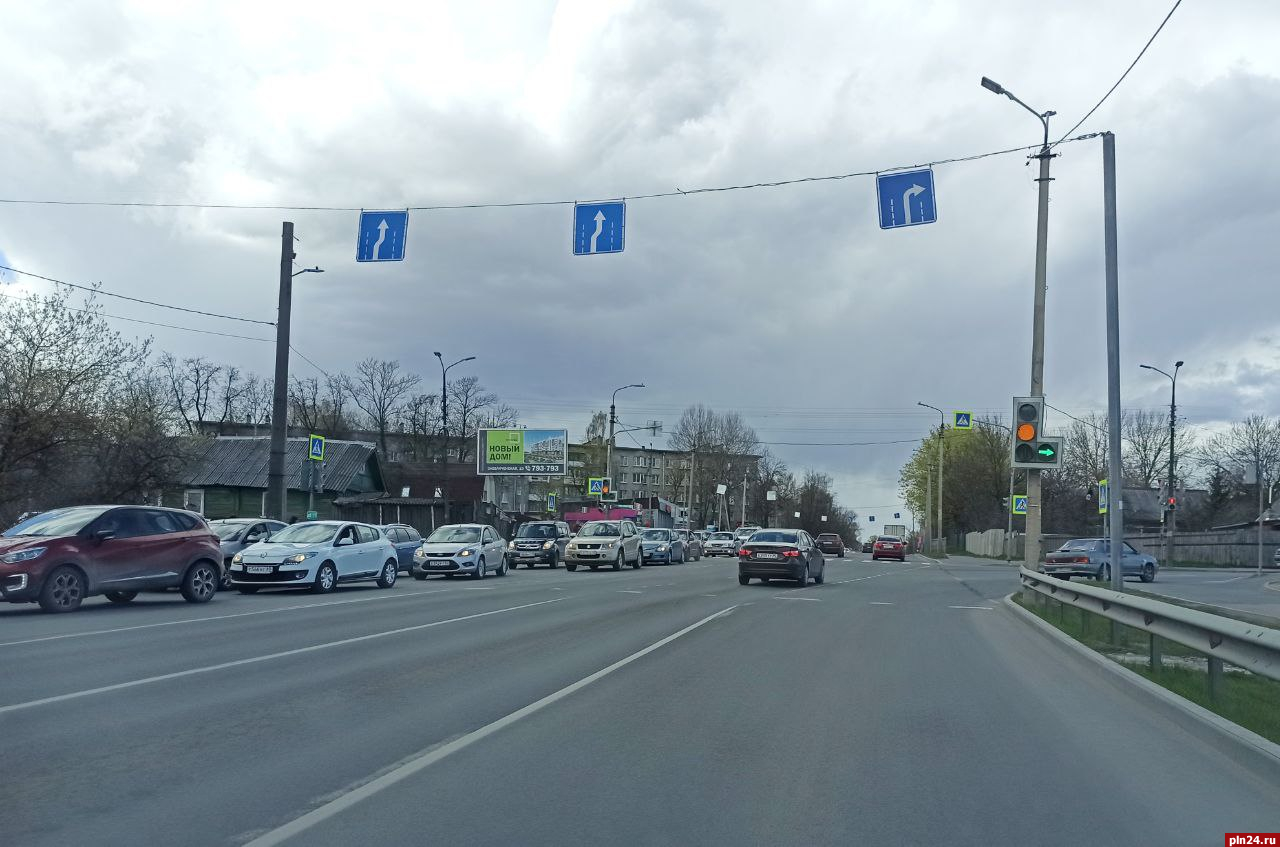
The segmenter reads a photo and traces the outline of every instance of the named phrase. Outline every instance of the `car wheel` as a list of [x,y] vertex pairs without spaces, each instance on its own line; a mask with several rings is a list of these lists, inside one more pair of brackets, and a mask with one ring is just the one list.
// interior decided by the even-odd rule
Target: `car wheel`
[[844,550],[841,550],[838,554],[839,558],[843,559],[847,556]]
[[507,557],[504,555],[496,572],[497,576],[501,577],[506,575],[508,571],[508,566]]
[[[552,569],[556,569],[558,566],[559,553],[557,548],[557,550],[553,550],[549,566]],[[532,562],[530,565],[531,569],[533,567]]]
[[181,587],[181,594],[186,601],[192,603],[203,603],[209,601],[217,591],[220,581],[220,575],[216,565],[208,561],[200,561],[190,567],[184,577]]
[[645,564],[643,550],[639,549],[635,560],[632,566],[635,569],[639,569]]
[[592,564],[594,565],[590,565],[590,570],[594,572],[597,571],[599,566]]
[[398,574],[398,563],[394,560],[387,560],[379,577],[376,584],[380,588],[389,588],[395,585]]
[[1058,577],[1059,578],[1065,581],[1070,581],[1072,575],[1068,574],[1065,574]]
[[124,604],[133,601],[138,595],[138,591],[111,591],[104,594],[107,600],[113,603]]
[[748,585],[750,581],[750,577],[743,575],[738,575],[738,584],[742,586]]
[[484,558],[482,556],[477,564],[475,573],[472,578],[480,580],[485,579],[487,575],[487,564]]
[[813,582],[817,585],[821,585],[824,584],[825,578],[825,565],[813,578]]
[[312,588],[313,593],[327,593],[331,592],[335,589],[337,582],[337,575],[335,566],[332,563],[326,562],[321,565],[316,575]]
[[625,562],[625,556],[624,551],[620,550],[612,566],[613,571],[621,571]]
[[47,579],[41,590],[38,601],[41,608],[47,612],[64,612],[73,611],[80,606],[86,591],[85,577],[75,567],[63,566],[56,569]]
[[228,590],[232,587],[231,582],[230,559],[226,559],[223,563],[220,582],[220,590]]
[[807,586],[809,578],[809,573],[808,566],[806,565],[801,575],[797,580],[797,584],[801,587]]
[[260,590],[260,586],[240,585],[242,586],[236,586],[236,590],[240,593],[246,595],[256,594]]
[[771,583],[771,578],[765,577],[759,579],[762,585],[767,585]]
[[1140,576],[1140,580],[1145,583],[1154,582],[1156,574],[1154,564],[1147,562],[1149,563],[1144,563]]
[[426,577],[426,574],[412,573],[412,578],[416,581],[425,581]]
[[1104,564],[1099,572],[1101,581],[1110,582],[1111,578],[1111,572],[1109,564]]
[[566,562],[566,570],[569,572],[575,572],[577,568],[576,563]]

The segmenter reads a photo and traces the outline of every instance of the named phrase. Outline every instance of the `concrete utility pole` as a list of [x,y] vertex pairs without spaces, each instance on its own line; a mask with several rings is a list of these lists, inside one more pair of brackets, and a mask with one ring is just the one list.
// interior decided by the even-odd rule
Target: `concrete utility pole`
[[945,414],[942,410],[928,404],[918,402],[917,405],[939,412],[940,418],[938,449],[938,488],[937,525],[935,529],[939,540],[941,550],[945,553],[945,543],[943,533],[943,504],[944,446]]
[[742,491],[741,515],[740,526],[745,526],[746,499],[747,489],[747,484],[748,476],[747,471],[744,470],[743,486]]
[[449,479],[447,471],[448,445],[447,410],[447,373],[449,369],[464,362],[473,361],[476,357],[472,356],[461,359],[447,366],[444,365],[442,354],[438,350],[432,354],[437,358],[442,368],[442,389],[441,394],[442,416],[440,456],[440,486],[442,495],[444,524],[448,524],[450,520],[450,492]]
[[1104,131],[1103,139],[1105,291],[1108,374],[1108,476],[1109,560],[1111,564],[1111,587],[1117,591],[1123,591],[1124,513],[1121,420],[1120,357],[1118,299],[1118,249],[1114,134]]
[[290,342],[291,299],[294,252],[294,223],[285,221],[283,225],[279,277],[279,293],[271,429],[266,516],[287,521],[287,488],[285,482],[285,467],[287,447],[287,426],[288,382]]
[[620,391],[631,388],[646,388],[642,382],[638,384],[629,384],[618,388],[613,391],[610,407],[609,418],[609,435],[607,447],[605,476],[611,479],[615,491],[620,488],[618,479],[614,478],[612,456],[615,445],[615,429],[617,420],[616,411],[616,396]]
[[[981,85],[994,93],[1005,96],[1036,116],[1043,126],[1043,141],[1041,149],[1033,158],[1039,159],[1038,194],[1031,369],[1031,396],[1044,396],[1043,376],[1044,362],[1045,306],[1047,283],[1047,228],[1051,154],[1048,119],[1055,115],[1055,111],[1038,112],[992,80],[983,76]],[[1041,470],[1027,469],[1027,506],[1024,563],[1034,570],[1040,563],[1042,521],[1041,500]]]
[[1140,367],[1162,374],[1171,380],[1171,396],[1169,420],[1169,440],[1168,499],[1164,505],[1166,517],[1166,540],[1165,563],[1171,565],[1174,561],[1175,550],[1174,541],[1176,526],[1176,457],[1175,446],[1176,424],[1176,381],[1179,370],[1183,365],[1184,361],[1177,361],[1172,375],[1159,368],[1142,363]]

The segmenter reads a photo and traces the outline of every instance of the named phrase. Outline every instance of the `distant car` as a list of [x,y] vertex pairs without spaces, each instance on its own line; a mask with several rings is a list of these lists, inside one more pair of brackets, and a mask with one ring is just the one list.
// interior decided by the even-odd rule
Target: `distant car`
[[823,584],[825,577],[825,558],[810,535],[801,529],[772,529],[756,531],[739,552],[739,570],[738,581],[740,585],[747,585],[752,578],[758,578],[766,584],[775,578],[796,580],[801,586],[807,585],[810,576],[816,584]]
[[395,523],[382,525],[380,529],[396,550],[399,571],[407,574],[411,572],[415,552],[420,546],[422,542],[422,535],[414,528],[406,524]]
[[545,563],[554,570],[564,558],[565,551],[572,536],[568,523],[561,521],[533,521],[519,526],[513,539],[509,542],[507,551],[510,567],[514,569],[522,564],[529,568],[533,568],[537,564]]
[[906,544],[899,538],[895,536],[884,535],[878,537],[873,546],[872,553],[872,560],[878,560],[884,558],[891,558],[904,562],[907,555]]
[[685,545],[687,559],[690,561],[699,561],[703,556],[703,542],[701,536],[695,532],[691,532],[687,530],[675,530],[676,535],[682,540]]
[[843,540],[840,535],[833,533],[822,533],[816,539],[819,549],[825,554],[837,555],[840,559],[845,557],[845,546]]
[[[1110,571],[1109,539],[1099,538],[1079,538],[1067,541],[1058,549],[1047,554],[1040,570],[1048,575],[1069,580],[1074,575],[1106,581],[1110,579]],[[1142,582],[1151,582],[1155,580],[1159,570],[1159,563],[1153,556],[1139,552],[1126,542],[1122,558],[1122,576],[1138,576]]]
[[716,556],[734,556],[738,548],[734,533],[726,531],[712,533],[704,545],[704,554],[709,557]]
[[233,556],[231,567],[231,584],[241,594],[253,594],[264,588],[306,588],[315,593],[330,593],[341,583],[375,580],[379,588],[391,588],[397,580],[399,566],[395,548],[378,527],[370,524],[331,520],[294,523]]
[[873,551],[874,542],[869,539],[864,541],[861,548],[863,553],[872,553]]
[[734,533],[735,544],[740,545],[746,541],[757,531],[762,527],[751,525],[739,527]]
[[1280,568],[1280,547],[1278,547],[1273,557],[1272,562],[1269,567],[1272,568]]
[[235,554],[240,552],[249,546],[265,539],[272,533],[284,528],[286,524],[280,521],[260,518],[229,518],[209,521],[209,526],[218,537],[222,555],[222,578],[220,587],[225,590],[230,588],[230,565]]
[[184,599],[195,604],[210,601],[220,586],[222,557],[217,537],[199,515],[184,510],[127,506],[79,506],[46,511],[17,524],[0,535],[0,600],[13,603],[36,602],[45,612],[66,612],[78,609],[86,596],[103,595],[112,603],[129,603],[142,591],[179,587]]
[[615,572],[627,564],[639,569],[644,563],[644,553],[639,532],[631,520],[602,520],[587,522],[567,546],[565,560],[567,570],[575,572],[579,565],[585,565],[596,571],[601,565],[610,565]]
[[640,536],[644,557],[646,563],[682,564],[687,561],[687,549],[684,541],[674,530],[663,528],[652,528],[641,531]]
[[414,563],[411,573],[414,579],[421,580],[432,574],[442,573],[449,577],[465,574],[475,579],[484,579],[491,570],[499,576],[505,576],[508,570],[507,542],[501,538],[493,527],[482,524],[454,524],[439,527],[427,536],[414,555]]

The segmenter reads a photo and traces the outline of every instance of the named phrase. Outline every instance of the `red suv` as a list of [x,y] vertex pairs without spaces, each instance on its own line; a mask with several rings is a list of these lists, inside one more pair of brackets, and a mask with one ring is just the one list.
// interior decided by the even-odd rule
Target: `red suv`
[[0,535],[0,599],[12,603],[37,602],[47,612],[63,612],[77,609],[85,597],[101,594],[114,603],[130,603],[140,591],[179,587],[185,600],[200,604],[212,598],[220,582],[221,554],[217,537],[199,515],[185,511],[155,507],[117,506],[80,506],[53,510],[25,520]]

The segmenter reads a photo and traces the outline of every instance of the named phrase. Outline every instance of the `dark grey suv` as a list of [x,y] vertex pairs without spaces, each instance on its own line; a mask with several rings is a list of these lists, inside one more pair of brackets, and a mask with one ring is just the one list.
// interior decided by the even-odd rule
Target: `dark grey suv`
[[572,535],[568,523],[560,521],[534,521],[522,525],[518,528],[514,537],[508,544],[507,556],[512,569],[522,564],[531,569],[538,564],[545,564],[554,569],[564,558],[565,550]]

